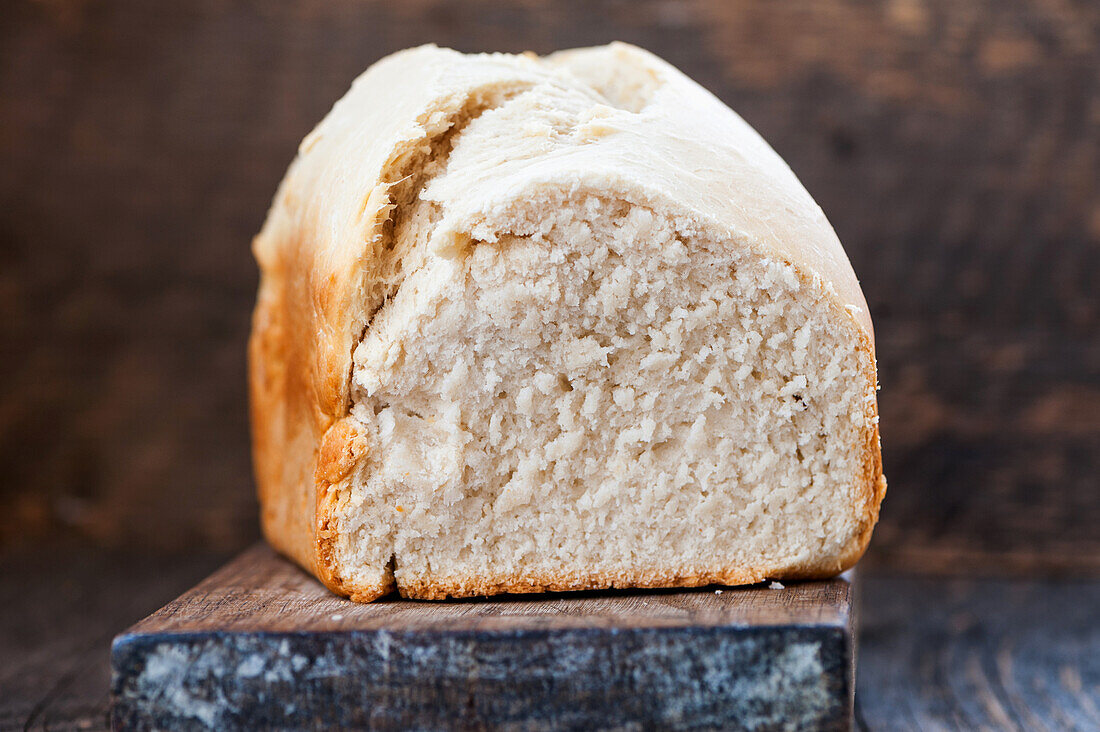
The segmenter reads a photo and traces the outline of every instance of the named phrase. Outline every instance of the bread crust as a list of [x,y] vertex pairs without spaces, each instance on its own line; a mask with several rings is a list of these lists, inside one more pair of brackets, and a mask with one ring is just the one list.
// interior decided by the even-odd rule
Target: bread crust
[[[856,327],[869,383],[875,384],[874,336],[865,301],[839,241],[814,202],[774,152],[728,108],[663,61],[639,49],[616,43],[609,47],[565,52],[549,57],[467,56],[428,46],[395,54],[370,68],[303,143],[280,188],[253,248],[262,276],[249,345],[249,373],[253,451],[264,534],[274,548],[295,560],[337,593],[365,603],[396,590],[408,597],[427,599],[506,593],[634,587],[685,587],[832,576],[852,566],[866,550],[885,491],[874,398],[868,400],[868,428],[862,447],[863,482],[859,489],[860,530],[838,557],[789,566],[708,568],[695,571],[632,569],[610,574],[575,568],[523,575],[394,580],[388,567],[378,582],[355,581],[335,558],[336,519],[342,487],[367,465],[370,445],[349,413],[352,353],[372,317],[365,296],[378,276],[379,246],[394,205],[389,194],[395,170],[453,125],[471,100],[552,81],[564,74],[583,75],[590,64],[627,63],[659,76],[668,92],[649,101],[654,113],[624,120],[620,134],[592,144],[592,162],[606,187],[670,211],[690,211],[694,224],[726,232],[729,239],[792,263],[803,278],[826,284],[834,307]],[[512,177],[474,170],[454,185],[481,192],[481,200],[469,203],[467,222],[486,221],[486,200],[498,204],[504,195],[520,195],[530,172],[523,168]],[[631,157],[623,135],[649,140],[676,139],[651,159]],[[696,180],[685,180],[678,166],[660,161],[686,156],[723,162],[694,172]],[[702,137],[717,134],[727,147],[709,149]],[[568,185],[574,170],[560,169],[559,184]],[[681,126],[700,139],[682,139]]]

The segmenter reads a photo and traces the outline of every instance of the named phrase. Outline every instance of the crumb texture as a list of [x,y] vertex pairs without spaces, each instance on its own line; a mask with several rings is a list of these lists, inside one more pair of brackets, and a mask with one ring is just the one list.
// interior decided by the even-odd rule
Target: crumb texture
[[676,577],[721,574],[725,568],[758,568],[759,576],[840,554],[862,529],[862,436],[868,426],[868,384],[852,325],[830,304],[824,291],[803,280],[792,266],[722,242],[682,237],[664,217],[628,202],[588,196],[575,200],[530,201],[514,220],[537,222],[535,230],[502,234],[496,242],[476,242],[413,289],[404,289],[354,352],[353,416],[365,425],[376,456],[348,486],[340,533],[341,565],[376,567],[394,558],[398,588],[440,585],[457,590],[482,583],[587,575]]

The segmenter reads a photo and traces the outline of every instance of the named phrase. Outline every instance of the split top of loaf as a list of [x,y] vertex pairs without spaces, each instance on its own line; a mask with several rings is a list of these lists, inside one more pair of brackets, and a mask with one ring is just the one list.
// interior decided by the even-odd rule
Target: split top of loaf
[[430,46],[394,54],[368,69],[301,145],[253,247],[263,274],[249,349],[255,461],[266,537],[336,591],[365,602],[395,589],[416,598],[592,588],[691,586],[832,575],[854,564],[867,545],[885,489],[878,443],[873,335],[865,302],[844,251],[822,212],[776,153],[736,114],[673,67],[638,48],[614,44],[548,56],[466,55]]

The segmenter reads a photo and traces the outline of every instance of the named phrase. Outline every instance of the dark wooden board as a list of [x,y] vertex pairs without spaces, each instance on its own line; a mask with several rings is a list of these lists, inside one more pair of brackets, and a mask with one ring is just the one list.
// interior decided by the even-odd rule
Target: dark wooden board
[[113,722],[124,728],[181,728],[190,726],[365,727],[385,729],[514,727],[531,729],[651,728],[847,729],[851,724],[854,681],[852,585],[849,577],[777,587],[575,593],[438,602],[391,599],[359,605],[335,596],[296,567],[260,544],[114,640],[112,652]]

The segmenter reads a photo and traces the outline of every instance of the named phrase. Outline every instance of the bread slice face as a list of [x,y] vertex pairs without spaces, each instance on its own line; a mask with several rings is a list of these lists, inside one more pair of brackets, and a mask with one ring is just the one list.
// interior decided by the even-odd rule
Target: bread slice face
[[372,67],[305,142],[254,245],[263,274],[250,351],[255,457],[267,539],[341,593],[365,602],[396,590],[415,599],[614,587],[667,587],[834,575],[854,563],[866,548],[885,489],[879,454],[873,337],[865,303],[841,246],[820,211],[775,153],[728,108],[667,64],[637,48],[616,44],[546,57],[467,56],[431,47],[402,52]]

